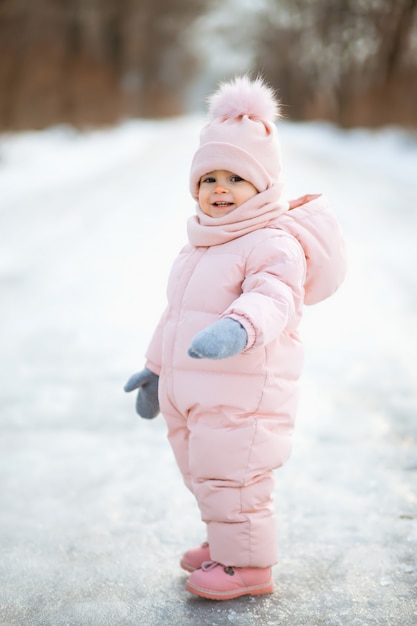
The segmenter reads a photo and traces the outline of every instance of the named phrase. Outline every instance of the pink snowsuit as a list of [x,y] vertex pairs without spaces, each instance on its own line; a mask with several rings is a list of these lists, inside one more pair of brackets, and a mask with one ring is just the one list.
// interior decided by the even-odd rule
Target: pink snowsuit
[[[343,240],[336,220],[321,196],[307,196],[290,204],[292,210],[286,211],[280,203],[268,202],[268,192],[264,191],[222,218],[209,218],[199,210],[188,222],[189,241],[174,262],[168,283],[168,305],[157,327],[147,352],[147,367],[159,376],[159,398],[161,411],[167,423],[169,440],[186,484],[196,497],[207,531],[212,561],[238,567],[268,567],[277,562],[276,528],[272,505],[273,471],[289,458],[297,400],[297,388],[303,364],[303,348],[297,333],[304,303],[311,304],[330,296],[342,281],[345,273],[345,261]],[[187,352],[194,334],[225,316],[238,320],[248,333],[248,344],[242,353],[222,360],[192,359]]]

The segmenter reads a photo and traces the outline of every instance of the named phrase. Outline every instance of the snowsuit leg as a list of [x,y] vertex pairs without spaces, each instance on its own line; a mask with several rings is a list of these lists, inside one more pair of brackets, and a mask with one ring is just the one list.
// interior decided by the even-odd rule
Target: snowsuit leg
[[238,567],[267,567],[277,563],[277,543],[275,521],[272,505],[273,479],[273,470],[283,464],[290,455],[292,423],[277,416],[232,414],[218,408],[203,413],[195,412],[188,417],[189,438],[188,443],[188,465],[191,476],[192,490],[197,499],[203,520],[207,523],[211,557],[215,562]]
[[248,414],[221,407],[210,408],[205,410],[201,407],[190,411],[187,418],[181,413],[165,391],[165,382],[161,377],[160,397],[161,409],[168,427],[168,438],[185,483],[194,495],[200,508],[202,520],[207,524],[207,538],[210,544],[211,558],[220,563],[237,567],[269,567],[277,562],[277,539],[272,497],[274,487],[273,470],[281,466],[289,458],[293,425],[290,417],[265,414]]
[[189,465],[189,431],[187,425],[187,420],[170,401],[167,395],[165,396],[161,408],[164,418],[168,428],[168,439],[174,454],[178,466],[180,470],[185,484],[193,494],[194,492]]

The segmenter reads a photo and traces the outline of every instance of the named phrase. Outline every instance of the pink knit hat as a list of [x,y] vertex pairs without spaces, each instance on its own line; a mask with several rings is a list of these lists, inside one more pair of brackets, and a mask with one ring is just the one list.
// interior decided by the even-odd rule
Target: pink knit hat
[[241,76],[228,83],[221,84],[218,90],[209,99],[209,122],[201,131],[200,146],[195,154],[191,165],[190,189],[193,196],[197,201],[200,178],[210,171],[221,169],[231,171],[252,183],[260,193],[279,181],[281,170],[280,150],[274,121],[279,117],[279,106],[272,89],[265,84],[260,77],[253,81],[247,76]]

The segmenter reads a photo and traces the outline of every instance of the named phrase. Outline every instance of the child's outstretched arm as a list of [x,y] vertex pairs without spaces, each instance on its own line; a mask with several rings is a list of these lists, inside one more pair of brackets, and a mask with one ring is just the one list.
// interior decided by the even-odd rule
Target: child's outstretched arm
[[193,337],[188,353],[193,358],[221,359],[236,355],[245,350],[267,344],[281,333],[293,318],[304,293],[303,287],[305,276],[305,258],[301,247],[294,237],[278,230],[276,235],[254,248],[247,260],[247,273],[242,285],[242,294],[223,313],[221,319],[202,330]]
[[304,288],[306,261],[302,248],[295,238],[282,231],[277,230],[275,235],[267,239],[253,249],[247,259],[246,266],[246,276],[241,286],[242,292],[223,313],[221,321],[226,319],[240,323],[247,333],[247,343],[243,349],[246,351],[266,345],[286,329],[296,328],[298,323],[304,295]]
[[124,386],[124,391],[129,392],[138,389],[136,404],[136,412],[142,417],[146,419],[153,419],[159,414],[160,410],[158,396],[159,373],[160,373],[162,357],[162,345],[163,329],[167,312],[166,308],[155,330],[147,351],[145,367],[144,369],[132,375]]

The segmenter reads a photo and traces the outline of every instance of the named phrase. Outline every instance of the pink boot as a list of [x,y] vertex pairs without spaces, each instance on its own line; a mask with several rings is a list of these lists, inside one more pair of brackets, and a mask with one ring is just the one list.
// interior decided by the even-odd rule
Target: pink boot
[[180,564],[183,569],[189,572],[193,572],[201,567],[203,563],[210,560],[209,544],[205,542],[200,546],[196,547],[189,550],[184,553],[181,559]]
[[245,595],[259,595],[273,592],[273,584],[271,568],[241,568],[227,567],[212,561],[202,563],[202,568],[194,571],[188,579],[185,586],[187,590],[196,595],[206,598],[217,600],[226,600],[239,597]]

